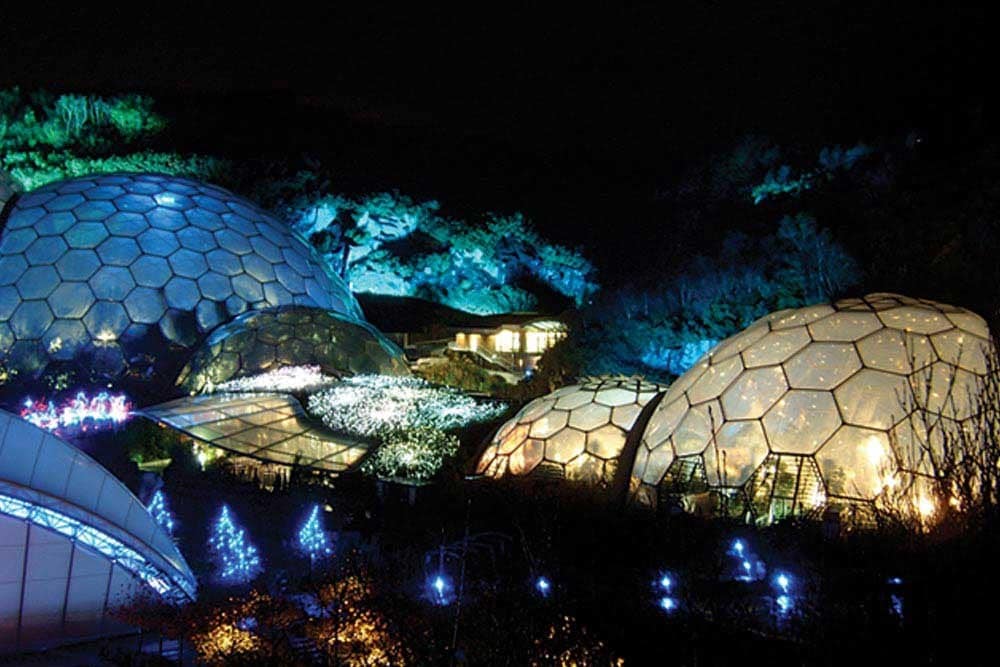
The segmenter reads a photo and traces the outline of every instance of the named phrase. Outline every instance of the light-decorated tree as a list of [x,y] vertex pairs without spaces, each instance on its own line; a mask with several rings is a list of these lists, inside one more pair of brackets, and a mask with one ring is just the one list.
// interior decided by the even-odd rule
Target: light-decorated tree
[[298,531],[298,547],[301,553],[309,557],[311,565],[331,555],[332,553],[329,537],[324,528],[319,506],[314,504],[311,512]]
[[169,535],[173,536],[174,531],[176,524],[176,520],[167,503],[166,496],[160,488],[153,495],[150,500],[147,508],[157,524],[161,526]]
[[210,552],[216,567],[216,576],[221,582],[229,584],[244,583],[253,579],[262,571],[260,558],[256,547],[249,542],[243,529],[234,520],[228,505],[223,505],[221,513],[216,521],[209,539]]

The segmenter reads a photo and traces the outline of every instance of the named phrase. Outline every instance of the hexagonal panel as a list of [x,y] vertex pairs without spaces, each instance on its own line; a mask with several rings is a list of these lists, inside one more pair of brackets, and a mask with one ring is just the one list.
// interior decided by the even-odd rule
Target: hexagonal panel
[[545,441],[545,459],[558,463],[566,463],[584,452],[586,444],[586,435],[581,431],[571,428],[565,428],[552,437]]
[[82,318],[96,299],[87,283],[77,282],[62,282],[48,298],[48,302],[55,316],[61,318]]
[[753,419],[761,417],[785,392],[789,388],[780,367],[765,367],[743,372],[722,395],[721,403],[726,419]]
[[620,455],[625,443],[626,433],[621,429],[613,425],[608,425],[587,433],[586,449],[590,453],[598,457],[605,459],[610,459],[615,458]]
[[814,341],[832,341],[853,342],[883,327],[879,319],[874,313],[868,312],[842,311],[831,314],[808,325],[808,329]]
[[691,386],[686,393],[691,403],[696,404],[711,399],[717,398],[729,384],[733,382],[743,368],[740,356],[733,356],[718,364],[709,366],[704,372]]
[[608,389],[603,389],[597,392],[595,401],[610,407],[615,407],[624,405],[635,402],[636,398],[635,392],[625,388],[617,387],[613,387]]
[[611,411],[609,407],[595,403],[589,403],[573,410],[569,418],[569,425],[573,427],[586,431],[595,429],[606,424],[610,423]]
[[871,500],[875,498],[885,486],[885,481],[895,473],[896,467],[886,432],[845,425],[816,453],[816,459],[830,495]]
[[930,337],[933,346],[939,358],[950,364],[956,365],[970,372],[985,375],[987,371],[987,357],[990,351],[990,343],[986,340],[957,329],[953,329],[942,333],[935,334]]
[[846,422],[852,425],[887,430],[910,413],[913,407],[912,393],[906,378],[885,372],[871,369],[863,369],[835,390],[836,399]]
[[747,368],[778,364],[788,359],[796,352],[804,347],[811,340],[808,332],[803,326],[789,329],[771,332],[742,352],[742,357]]
[[762,423],[772,450],[776,453],[801,454],[812,454],[833,434],[841,422],[837,408],[830,391],[789,390],[763,418]]
[[738,486],[744,484],[761,464],[768,453],[768,445],[759,421],[726,422],[717,434],[714,446],[707,447],[704,453],[705,466],[711,484],[726,487]]
[[566,411],[552,410],[533,422],[532,422],[529,435],[534,438],[544,439],[552,435],[566,426],[569,415]]
[[879,311],[878,316],[886,326],[909,332],[924,334],[932,334],[947,330],[953,326],[944,314],[923,307],[912,305],[906,305]]
[[721,408],[718,402],[713,401],[696,406],[687,411],[675,430],[672,437],[672,441],[676,455],[683,456],[701,453],[709,443],[714,431],[721,427],[723,422]]
[[853,344],[847,343],[814,343],[799,352],[784,365],[790,386],[799,389],[833,389],[861,368],[861,362]]

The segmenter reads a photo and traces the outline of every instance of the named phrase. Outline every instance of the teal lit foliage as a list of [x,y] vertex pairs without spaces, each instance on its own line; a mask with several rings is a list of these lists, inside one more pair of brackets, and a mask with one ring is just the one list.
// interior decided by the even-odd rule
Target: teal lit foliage
[[314,243],[334,268],[344,275],[355,292],[417,297],[477,314],[490,314],[530,310],[538,306],[536,294],[522,285],[526,283],[540,284],[580,306],[597,290],[594,267],[579,252],[544,240],[521,214],[505,215],[487,214],[478,222],[452,220],[440,214],[438,202],[416,202],[400,194],[379,193],[357,198],[329,195],[301,197],[286,205],[286,212],[294,227]]
[[587,351],[587,360],[582,370],[589,373],[642,372],[654,377],[679,375],[716,343],[770,312],[828,300],[861,281],[859,266],[841,245],[810,216],[799,214],[782,217],[774,233],[757,239],[741,233],[730,233],[716,257],[696,257],[660,286],[649,290],[624,289],[602,294],[596,305],[585,312],[585,325],[576,337],[576,344]]
[[189,176],[205,180],[222,181],[232,168],[228,161],[199,155],[184,155],[155,150],[152,143],[167,125],[166,118],[155,112],[153,99],[145,96],[128,94],[106,97],[67,94],[58,96],[44,92],[23,93],[17,88],[0,91],[0,170],[7,171],[23,189],[30,190],[51,182],[84,175],[125,171],[146,171]]
[[330,556],[332,552],[328,535],[324,529],[319,505],[313,505],[308,518],[300,528],[297,535],[298,547],[299,551],[309,557],[311,564]]
[[860,196],[866,206],[888,181],[883,165],[892,163],[885,144],[876,149],[860,142],[851,147],[784,147],[765,137],[745,136],[726,152],[698,161],[678,182],[659,189],[658,198],[671,229],[659,251],[650,250],[652,255],[672,258],[672,262],[650,266],[649,275],[636,272],[635,284],[604,290],[583,313],[583,321],[567,342],[583,360],[581,371],[590,374],[617,372],[637,373],[664,380],[682,373],[715,344],[769,312],[837,298],[859,285],[866,273],[854,258],[861,249],[840,243],[837,232],[847,221],[855,219],[859,204],[849,202],[847,192]]
[[415,483],[425,483],[431,480],[445,464],[457,454],[459,446],[458,438],[439,429],[431,427],[415,427],[390,433],[385,438],[382,444],[362,465],[363,471],[383,479]]
[[255,546],[249,542],[244,530],[236,524],[227,505],[223,505],[221,512],[213,527],[209,542],[209,546],[217,577],[220,582],[226,584],[238,584],[253,580],[262,570],[261,561]]
[[149,503],[147,508],[156,523],[162,527],[169,535],[173,536],[176,525],[176,521],[168,505],[165,494],[160,488],[153,495]]
[[540,287],[580,306],[597,290],[594,267],[579,251],[549,242],[538,234],[521,214],[487,214],[476,220],[457,220],[441,215],[437,201],[417,202],[397,193],[378,193],[354,197],[329,191],[330,171],[313,162],[306,166],[289,160],[259,159],[235,160],[217,156],[177,153],[162,139],[167,120],[155,112],[153,99],[135,94],[106,97],[25,93],[16,88],[0,92],[0,171],[7,171],[20,189],[31,190],[51,182],[86,175],[119,172],[151,172],[183,176],[229,188],[285,215],[295,228],[313,242],[333,269],[346,278],[355,292],[418,297],[481,315],[530,310],[537,308]]

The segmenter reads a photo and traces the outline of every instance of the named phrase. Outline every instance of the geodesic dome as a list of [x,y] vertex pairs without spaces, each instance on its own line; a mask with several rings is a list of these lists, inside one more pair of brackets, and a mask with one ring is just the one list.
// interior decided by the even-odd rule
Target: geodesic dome
[[604,377],[590,379],[562,388],[530,402],[500,428],[480,458],[476,469],[477,473],[496,478],[511,475],[546,474],[559,478],[609,484],[613,478],[629,432],[644,406],[666,387],[637,378]]
[[119,480],[79,449],[9,413],[0,411],[0,653],[40,649],[75,641],[122,633],[128,629],[111,611],[143,591],[167,600],[182,602],[195,598],[196,579],[169,535],[156,522],[146,508]]
[[336,377],[359,374],[410,375],[401,350],[373,327],[367,323],[326,310],[301,306],[286,306],[279,308],[246,313],[212,332],[182,371],[177,383],[186,391],[196,393],[229,380],[268,372],[286,366],[318,366],[323,373]]
[[223,189],[174,176],[123,173],[71,179],[45,186],[21,196],[5,211],[6,219],[0,242],[0,352],[24,381],[58,373],[82,375],[74,380],[156,379],[169,386],[190,350],[213,328],[248,310],[293,304],[320,307],[360,319],[361,311],[344,282],[326,270],[312,248],[285,225],[255,205]]
[[[991,345],[987,325],[981,317],[962,308],[891,294],[872,294],[865,297],[773,313],[721,343],[673,384],[649,419],[637,452],[631,478],[632,498],[644,506],[677,499],[689,509],[742,516],[762,522],[827,507],[861,509],[906,487],[917,494],[918,481],[933,474],[934,438],[927,438],[925,415],[940,415],[955,422],[968,419],[975,410],[978,379],[986,374]],[[934,513],[928,497],[906,497],[924,514]]]

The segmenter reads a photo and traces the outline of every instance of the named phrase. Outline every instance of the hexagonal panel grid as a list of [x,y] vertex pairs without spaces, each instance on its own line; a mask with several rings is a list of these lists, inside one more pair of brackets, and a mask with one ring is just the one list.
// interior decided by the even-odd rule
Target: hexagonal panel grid
[[[632,500],[640,504],[657,504],[661,495],[682,496],[710,491],[718,500],[709,506],[762,522],[827,505],[869,508],[899,475],[927,474],[935,445],[934,433],[919,432],[919,414],[938,414],[958,426],[973,413],[978,379],[985,375],[992,349],[986,324],[978,315],[953,306],[891,294],[872,294],[865,297],[773,313],[720,344],[673,384],[648,421],[631,476]],[[704,474],[689,479],[670,473],[679,461],[699,461]]]
[[507,475],[522,476],[541,471],[557,471],[565,479],[590,482],[602,485],[610,483],[629,432],[643,407],[665,387],[636,378],[612,377],[599,377],[585,380],[580,383],[562,388],[529,403],[509,421],[501,426],[480,456],[476,469],[479,474],[497,478]]
[[325,269],[313,250],[287,227],[251,203],[222,189],[177,177],[151,174],[110,174],[51,183],[8,205],[8,222],[0,239],[0,286],[11,286],[18,301],[12,307],[0,302],[0,332],[0,355],[9,356],[20,380],[30,384],[50,372],[72,372],[78,382],[147,378],[170,382],[187,357],[176,349],[189,349],[222,322],[245,311],[293,305],[320,307],[360,321],[360,309],[345,285]]

